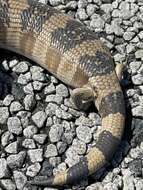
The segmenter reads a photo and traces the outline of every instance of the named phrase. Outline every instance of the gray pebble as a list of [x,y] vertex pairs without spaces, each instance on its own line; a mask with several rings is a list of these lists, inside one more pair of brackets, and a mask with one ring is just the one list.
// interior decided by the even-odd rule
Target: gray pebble
[[91,129],[89,127],[85,126],[80,126],[76,128],[76,133],[78,138],[82,141],[86,143],[89,143],[91,141],[92,137]]
[[44,94],[48,95],[51,94],[55,93],[56,91],[56,90],[55,86],[51,83],[51,84],[45,87],[44,90]]
[[54,103],[61,104],[63,101],[63,97],[57,94],[55,95],[48,95],[46,96],[46,100],[44,100],[48,103],[53,102]]
[[69,93],[67,87],[65,85],[61,84],[60,83],[57,87],[56,85],[56,93],[60,96],[64,97],[68,97]]
[[102,4],[100,8],[101,8],[101,11],[102,9],[105,13],[109,14],[112,10],[113,9],[111,4],[105,4],[107,3],[103,4]]
[[45,111],[47,115],[47,116],[51,116],[55,115],[56,110],[60,108],[59,107],[57,104],[53,103],[49,103],[46,108]]
[[92,119],[86,117],[82,115],[81,117],[80,115],[80,117],[76,119],[75,124],[78,125],[82,125],[92,127],[93,126],[93,122]]
[[83,141],[76,139],[74,139],[72,145],[77,153],[80,155],[81,155],[85,154],[86,150],[86,145]]
[[88,15],[85,10],[84,8],[80,8],[79,10],[78,8],[77,15],[79,19],[79,20],[83,21],[88,19]]
[[18,190],[22,190],[25,185],[27,181],[27,177],[21,172],[16,170],[16,171],[13,172],[14,179],[16,184],[16,186]]
[[45,74],[43,73],[43,69],[41,67],[37,66],[32,66],[30,69],[30,73],[31,71],[33,81],[44,81],[45,79]]
[[85,8],[87,5],[87,1],[85,0],[79,0],[78,3],[78,8]]
[[[4,98],[3,103],[5,106],[9,106],[14,99],[13,95],[10,94],[8,95]],[[0,118],[1,118],[1,117],[0,116]]]
[[31,73],[29,72],[28,72],[24,74],[20,74],[17,81],[18,83],[24,85],[28,84],[28,81],[29,83],[32,79]]
[[46,134],[35,134],[33,137],[34,140],[40,144],[44,144],[45,141],[48,135]]
[[53,124],[53,120],[50,116],[49,118],[48,116],[46,124],[47,127],[51,127]]
[[142,63],[139,61],[134,61],[130,63],[130,66],[129,64],[132,74],[133,75],[137,73],[138,73],[139,68],[140,68]]
[[0,107],[0,124],[6,124],[7,121],[9,116],[9,112],[7,107]]
[[21,168],[25,159],[26,153],[25,151],[22,151],[17,154],[14,154],[7,157],[7,162],[8,166],[12,169]]
[[39,172],[41,168],[41,165],[38,163],[34,163],[36,164],[31,165],[27,168],[26,175],[31,177],[35,177]]
[[20,118],[22,125],[24,128],[28,126],[31,119],[31,113],[27,111],[21,111],[17,113],[17,116]]
[[36,101],[34,95],[30,94],[28,95],[26,95],[24,99],[24,103],[26,111],[27,110],[31,110],[35,107],[36,103]]
[[67,144],[65,142],[59,141],[61,142],[57,142],[57,149],[59,154],[60,154],[64,153],[67,147]]
[[47,144],[46,150],[44,156],[47,158],[53,157],[58,155],[57,149],[55,145],[53,144],[49,144],[48,146]]
[[8,131],[7,131],[3,133],[1,137],[1,145],[5,147],[5,146],[9,144],[10,141],[14,139],[14,138],[13,134]]
[[9,145],[5,147],[5,151],[8,153],[13,154],[17,154],[18,152],[18,142],[16,141],[9,144]]
[[7,60],[3,60],[5,61],[2,61],[2,65],[5,71],[8,71],[9,70],[9,66]]
[[72,115],[69,113],[61,109],[56,109],[55,112],[55,114],[58,118],[67,120],[71,120],[72,119]]
[[130,41],[135,35],[135,33],[133,32],[127,32],[129,31],[125,32],[123,35],[123,37],[126,41]]
[[143,31],[142,31],[141,32],[140,31],[138,35],[140,39],[143,39]]
[[9,175],[9,171],[8,167],[7,162],[4,158],[0,158],[0,179],[3,178],[10,176]]
[[60,140],[63,133],[64,132],[63,129],[62,125],[58,124],[54,124],[56,125],[51,126],[51,128],[49,132],[49,137],[51,142],[54,143],[59,141]]
[[142,74],[138,74],[133,76],[132,75],[132,80],[133,84],[138,85],[142,85],[143,83],[143,75]]
[[10,106],[10,111],[11,113],[15,113],[19,111],[23,110],[23,107],[20,102],[16,101],[13,101]]
[[92,17],[92,19],[90,23],[90,27],[103,29],[105,24],[105,22],[99,15],[95,14],[93,15],[92,15],[91,19]]
[[66,7],[67,8],[71,10],[75,10],[77,7],[77,2],[73,0],[74,1],[71,1],[67,2]]
[[23,133],[26,138],[30,138],[34,136],[33,135],[37,133],[37,128],[33,125],[29,125],[31,126],[27,126],[23,131]]
[[56,167],[61,163],[61,158],[59,157],[50,157],[49,160],[49,164],[50,162],[51,166]]
[[33,139],[25,139],[22,143],[22,145],[23,147],[28,149],[32,149],[36,148],[36,147],[35,143]]
[[42,128],[43,127],[45,122],[47,118],[46,113],[43,111],[38,111],[40,112],[36,112],[32,117],[32,119],[35,124],[38,128]]
[[28,150],[28,155],[32,163],[38,162],[42,162],[43,160],[43,149],[36,149],[32,150]]
[[9,131],[14,134],[19,135],[22,133],[22,128],[20,120],[18,117],[9,117],[7,122],[8,128]]
[[26,95],[27,94],[34,94],[34,92],[32,91],[34,91],[32,83],[29,83],[23,87],[23,89]]
[[33,89],[37,91],[41,91],[44,85],[42,82],[38,81],[34,81],[33,84]]
[[16,186],[12,180],[10,179],[3,179],[1,180],[0,181],[0,182],[2,186],[5,190],[16,190]]
[[17,64],[12,68],[13,72],[18,73],[24,73],[28,71],[28,66],[27,62],[23,61],[22,61]]
[[143,58],[143,49],[140,49],[135,52],[135,56],[138,60],[138,58]]
[[72,146],[68,148],[66,152],[66,155],[67,159],[66,157],[65,161],[68,165],[70,167],[74,165],[79,162],[80,158],[80,156],[79,156],[74,148],[74,146],[73,148]]
[[15,66],[19,63],[18,60],[14,59],[15,60],[11,60],[9,63],[9,67],[11,68]]

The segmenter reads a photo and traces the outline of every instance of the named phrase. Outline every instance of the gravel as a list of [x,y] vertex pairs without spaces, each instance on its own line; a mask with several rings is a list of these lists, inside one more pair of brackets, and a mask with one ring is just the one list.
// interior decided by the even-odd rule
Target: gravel
[[[1,144],[0,155],[0,190],[4,189],[9,190],[29,190],[25,185],[28,179],[40,175],[44,175],[49,176],[76,164],[91,148],[96,142],[98,133],[101,128],[101,118],[93,106],[86,111],[76,110],[69,98],[71,89],[48,72],[38,65],[26,60],[16,55],[11,53],[7,54],[6,50],[0,52],[1,61],[0,73],[2,73],[2,83],[0,83],[0,94],[2,90],[5,97],[1,96],[0,105],[0,140]],[[41,2],[49,4],[78,19],[93,30],[106,46],[108,46],[116,64],[123,63],[126,67],[121,84],[124,92],[126,104],[126,124],[123,139],[117,151],[110,164],[88,178],[75,187],[63,188],[63,190],[70,190],[74,189],[79,190],[83,189],[88,190],[116,190],[120,189],[127,190],[143,190],[143,65],[143,4],[142,0],[71,0],[40,0]],[[6,79],[10,77],[12,81],[5,85],[3,80],[6,76]],[[40,190],[54,190],[51,188],[45,187]]]

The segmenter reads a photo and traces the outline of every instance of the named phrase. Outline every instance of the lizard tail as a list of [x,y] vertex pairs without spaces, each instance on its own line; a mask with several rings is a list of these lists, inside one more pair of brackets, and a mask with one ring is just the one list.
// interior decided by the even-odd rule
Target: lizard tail
[[102,99],[101,103],[99,107],[99,111],[101,115],[102,119],[102,127],[100,132],[98,138],[96,145],[92,148],[86,156],[81,159],[79,163],[76,164],[67,170],[63,172],[59,172],[57,175],[53,176],[52,177],[45,180],[39,180],[37,177],[36,179],[29,182],[29,183],[33,185],[50,186],[54,187],[56,186],[71,185],[79,183],[79,181],[85,179],[91,174],[97,171],[107,163],[112,157],[120,142],[122,135],[124,127],[124,103],[123,96],[121,91],[120,91],[113,93]]

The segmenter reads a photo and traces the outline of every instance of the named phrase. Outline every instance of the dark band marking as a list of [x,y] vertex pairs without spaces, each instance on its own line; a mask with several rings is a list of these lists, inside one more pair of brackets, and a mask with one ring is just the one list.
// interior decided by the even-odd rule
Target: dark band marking
[[54,177],[53,176],[48,178],[44,176],[38,176],[33,179],[34,180],[28,181],[28,184],[32,185],[45,186],[43,187],[48,186],[53,186],[54,184],[53,185],[54,181]]
[[67,173],[67,184],[75,184],[79,182],[79,181],[87,178],[89,174],[88,166],[88,162],[86,157],[84,157],[80,160],[81,161],[70,168],[69,169]]
[[39,34],[42,30],[43,26],[46,21],[47,20],[53,15],[58,13],[58,11],[48,6],[38,2],[29,0],[28,2],[29,6],[29,8],[23,10],[21,14],[22,30],[25,31],[33,31]]
[[102,132],[99,136],[98,140],[96,144],[96,148],[97,148],[102,152],[105,157],[106,160],[109,161],[110,161],[110,160],[113,156],[113,155],[115,152],[120,142],[120,140],[115,137],[109,132],[105,130],[105,131]]
[[114,69],[114,65],[113,60],[110,56],[105,53],[98,51],[96,53],[95,51],[95,56],[91,56],[87,54],[81,57],[79,63],[82,68],[84,68],[85,72],[90,77],[99,75],[103,75],[112,73]]
[[54,31],[51,34],[52,37],[51,40],[52,45],[56,46],[58,48],[63,50],[64,52],[70,50],[68,49],[74,48],[77,44],[81,44],[83,41],[92,40],[98,39],[97,38],[95,33],[91,31],[87,28],[81,23],[77,21],[73,20],[69,20],[66,25],[65,28],[58,28]]
[[9,10],[8,12],[9,8],[8,0],[2,1],[4,0],[0,1],[0,27],[7,26],[9,26],[10,21],[9,14]]
[[112,93],[108,95],[102,99],[100,104],[99,107],[99,112],[102,117],[102,118],[108,116],[110,114],[114,114],[119,113],[123,115],[125,114],[124,105],[124,100],[123,95],[121,91],[117,91],[117,92]]

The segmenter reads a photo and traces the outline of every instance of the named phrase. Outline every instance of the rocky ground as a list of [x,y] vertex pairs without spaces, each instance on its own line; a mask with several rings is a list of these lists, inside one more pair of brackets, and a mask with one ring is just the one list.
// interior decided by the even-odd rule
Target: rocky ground
[[[100,116],[95,111],[94,105],[86,112],[75,110],[69,100],[70,93],[70,89],[65,85],[39,66],[24,58],[15,54],[0,50],[0,95],[1,99],[0,104],[0,138],[1,142],[0,149],[0,190],[4,189],[9,190],[28,190],[24,185],[28,179],[37,175],[50,175],[73,165],[93,146],[96,141],[98,131],[101,126]],[[93,30],[98,33],[99,37],[109,48],[113,56],[116,63],[123,63],[126,67],[122,84],[125,97],[127,114],[125,132],[120,146],[118,150],[110,164],[95,175],[93,175],[79,185],[65,190],[69,190],[73,189],[78,190],[82,189],[89,190],[143,190],[143,0],[71,0],[44,0],[40,2],[47,3],[80,20]],[[32,187],[32,190],[42,190],[42,188]],[[44,190],[54,190],[51,188],[44,188]]]

